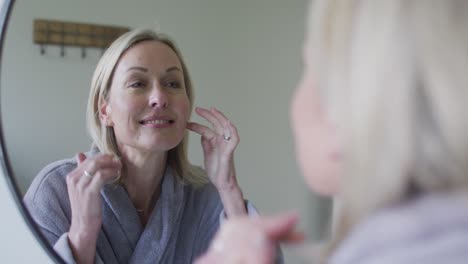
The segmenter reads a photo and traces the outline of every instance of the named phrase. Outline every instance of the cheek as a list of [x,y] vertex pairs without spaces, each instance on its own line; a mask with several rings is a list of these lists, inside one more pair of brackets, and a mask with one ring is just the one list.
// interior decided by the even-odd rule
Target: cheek
[[310,136],[314,136],[310,132],[310,127],[308,130],[307,126],[310,126],[313,117],[307,114],[307,107],[305,93],[305,85],[308,83],[303,79],[296,89],[292,99],[290,114],[291,124],[294,136],[296,155],[297,160],[298,158],[298,163],[303,171],[303,174],[306,179],[309,178],[308,175],[307,165],[310,161],[311,153],[308,153],[310,145]]
[[113,109],[114,115],[114,119],[119,120],[121,121],[119,122],[127,123],[125,124],[131,123],[141,117],[141,113],[143,112],[145,108],[145,104],[140,102],[137,101],[139,100],[125,100],[115,101]]
[[186,129],[187,121],[189,120],[190,110],[190,103],[187,97],[184,99],[185,98],[180,98],[177,100],[173,102],[175,102],[175,106],[174,111],[177,115],[177,117],[176,134],[175,134],[178,141],[180,143],[183,139],[186,134]]
[[302,94],[300,87],[294,97],[291,113],[292,126],[294,135],[295,147],[297,161],[302,171],[303,176],[310,185],[310,181],[316,173],[314,171],[314,164],[317,157],[314,157],[314,145],[313,141],[316,135],[314,135],[314,130],[311,126],[313,116],[306,114],[306,110],[302,101],[304,100]]
[[307,80],[303,79],[298,86],[292,98],[290,113],[290,118],[292,123],[291,123],[297,144],[300,145],[302,138],[302,134],[306,133],[304,130],[305,126],[303,125],[310,123],[313,117],[309,115],[311,105],[313,102],[312,98],[310,98],[310,95],[306,94]]
[[296,156],[298,163],[304,177],[310,188],[319,193],[325,195],[329,195],[334,193],[336,188],[337,161],[334,157],[336,149],[334,144],[335,140],[333,132],[328,123],[320,106],[318,95],[315,90],[313,84],[310,80],[304,79],[299,85],[293,97],[291,108],[291,119],[295,142]]
[[185,125],[189,118],[190,112],[190,104],[189,100],[187,96],[181,96],[174,99],[173,103],[173,107],[174,105],[173,111],[177,114],[179,122],[184,123],[182,124],[185,129]]

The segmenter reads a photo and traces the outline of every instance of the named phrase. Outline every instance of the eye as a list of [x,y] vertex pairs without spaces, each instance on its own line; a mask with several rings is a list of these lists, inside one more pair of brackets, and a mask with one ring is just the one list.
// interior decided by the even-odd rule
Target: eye
[[178,81],[168,81],[164,83],[165,87],[172,88],[180,88],[181,86],[180,82]]
[[130,82],[129,87],[134,88],[143,88],[145,87],[145,83],[141,81],[132,81],[134,82]]

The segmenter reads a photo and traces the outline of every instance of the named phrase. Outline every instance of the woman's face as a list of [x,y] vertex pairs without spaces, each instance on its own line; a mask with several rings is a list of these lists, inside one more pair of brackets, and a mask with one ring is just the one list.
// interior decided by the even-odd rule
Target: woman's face
[[100,108],[102,118],[106,125],[113,127],[117,142],[121,150],[134,149],[145,152],[165,152],[177,146],[184,137],[186,125],[190,112],[190,105],[185,87],[183,70],[179,58],[171,48],[159,41],[144,41],[137,44],[125,52],[116,66],[113,77],[108,100]]
[[290,110],[293,131],[295,138],[296,157],[303,174],[306,181],[313,190],[323,195],[332,195],[338,192],[339,186],[339,174],[341,162],[341,154],[334,128],[324,111],[320,100],[318,91],[315,85],[313,70],[310,64],[309,51],[309,45],[306,44],[305,49],[304,56],[305,67],[302,78],[292,98],[291,111]]

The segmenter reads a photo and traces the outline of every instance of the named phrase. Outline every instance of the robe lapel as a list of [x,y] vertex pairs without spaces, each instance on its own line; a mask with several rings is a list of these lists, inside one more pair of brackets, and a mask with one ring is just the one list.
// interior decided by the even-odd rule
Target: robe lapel
[[166,169],[162,185],[160,197],[156,203],[151,216],[137,243],[136,247],[129,263],[160,263],[163,259],[167,260],[173,258],[169,256],[174,254],[174,248],[179,227],[183,210],[184,198],[184,188],[183,184],[177,181],[172,170],[169,166]]
[[99,239],[103,239],[107,238],[108,243],[111,247],[114,254],[120,263],[127,263],[134,251],[143,230],[139,217],[125,189],[121,186],[120,186],[110,184],[105,186],[101,192],[104,201],[103,212],[103,220],[102,229],[104,233]]

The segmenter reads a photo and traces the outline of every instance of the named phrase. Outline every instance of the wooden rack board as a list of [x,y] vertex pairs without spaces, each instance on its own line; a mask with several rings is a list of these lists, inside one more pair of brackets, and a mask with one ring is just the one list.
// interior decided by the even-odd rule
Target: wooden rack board
[[78,23],[53,20],[37,19],[34,22],[34,43],[44,45],[76,46],[83,47],[106,48],[117,38],[124,33],[130,30],[129,28],[125,27],[109,26],[92,24]]

